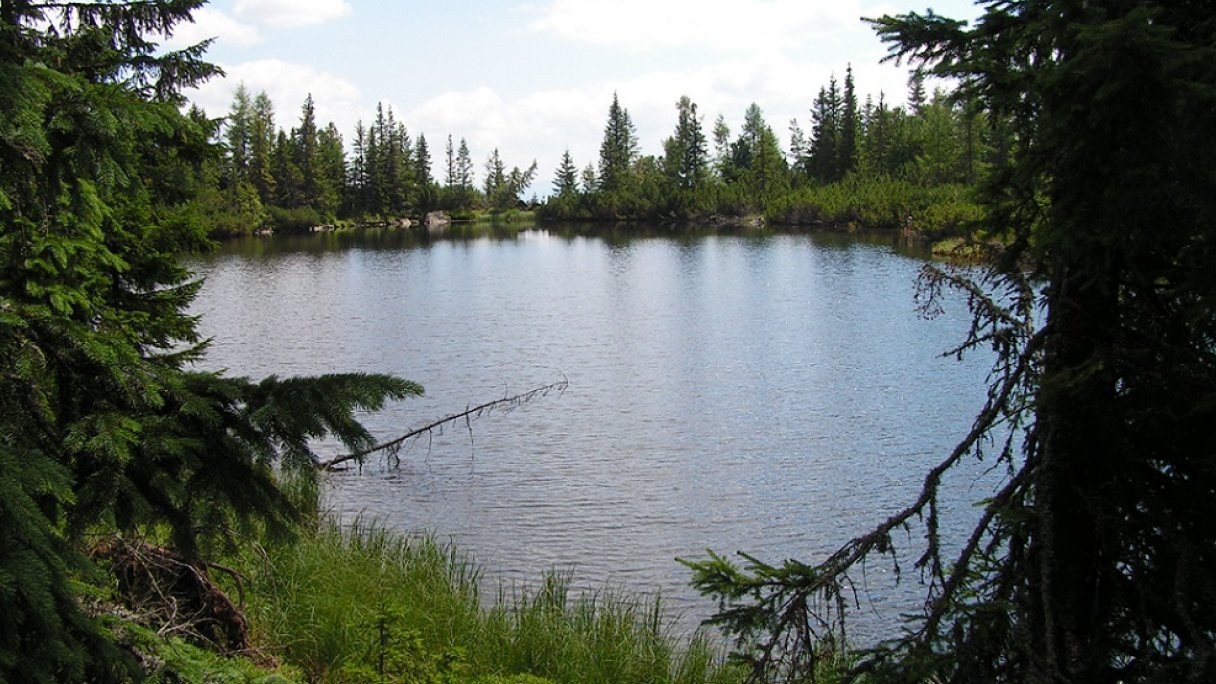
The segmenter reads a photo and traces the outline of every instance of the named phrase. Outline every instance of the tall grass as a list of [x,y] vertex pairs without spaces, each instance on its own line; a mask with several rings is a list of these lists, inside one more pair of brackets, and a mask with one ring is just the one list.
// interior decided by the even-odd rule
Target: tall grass
[[554,572],[523,588],[501,587],[492,600],[482,602],[480,568],[450,545],[428,538],[408,537],[363,522],[345,530],[326,522],[291,546],[272,551],[250,569],[252,583],[248,613],[258,646],[300,670],[310,682],[472,682],[483,684],[511,682],[701,684],[742,681],[742,672],[725,664],[720,654],[703,638],[677,639],[666,632],[661,601],[643,601],[605,591],[582,594],[571,591],[570,577]]

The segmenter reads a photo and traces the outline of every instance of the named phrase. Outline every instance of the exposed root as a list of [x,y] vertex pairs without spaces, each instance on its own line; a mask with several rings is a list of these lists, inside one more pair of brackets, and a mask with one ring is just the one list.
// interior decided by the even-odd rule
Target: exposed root
[[225,654],[245,653],[249,648],[249,628],[243,612],[209,576],[208,568],[218,569],[232,576],[243,596],[242,582],[239,573],[221,566],[189,561],[172,550],[140,541],[115,536],[98,543],[92,550],[93,557],[108,564],[112,574],[118,580],[118,589],[127,608],[133,612],[139,621],[153,627],[161,636],[177,635]]

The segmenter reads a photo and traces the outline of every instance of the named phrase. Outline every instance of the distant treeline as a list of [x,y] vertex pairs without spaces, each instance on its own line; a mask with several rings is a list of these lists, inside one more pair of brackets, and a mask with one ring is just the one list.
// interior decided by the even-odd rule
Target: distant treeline
[[379,105],[373,122],[358,122],[349,147],[333,123],[319,128],[311,95],[303,102],[298,125],[288,131],[275,126],[274,105],[264,91],[252,96],[241,84],[227,116],[215,121],[193,112],[225,149],[223,157],[202,181],[203,204],[217,234],[236,234],[268,228],[291,231],[334,222],[395,220],[441,209],[460,217],[474,212],[534,208],[541,219],[602,221],[671,220],[764,216],[769,222],[800,225],[857,226],[943,232],[981,218],[971,192],[983,168],[1000,162],[1012,143],[977,107],[940,89],[927,96],[921,73],[911,74],[906,107],[888,107],[883,95],[858,102],[851,66],[841,86],[834,76],[812,101],[809,132],[792,119],[786,150],[756,103],[747,108],[741,130],[734,136],[721,114],[708,132],[696,105],[687,95],[676,101],[677,121],[672,135],[662,142],[662,155],[640,155],[636,127],[614,93],[597,160],[580,167],[567,150],[557,167],[548,200],[525,202],[522,195],[535,179],[537,164],[509,169],[496,148],[485,161],[480,182],[466,140],[447,137],[439,165],[443,178],[433,178],[432,150],[424,134],[412,137],[390,108]]

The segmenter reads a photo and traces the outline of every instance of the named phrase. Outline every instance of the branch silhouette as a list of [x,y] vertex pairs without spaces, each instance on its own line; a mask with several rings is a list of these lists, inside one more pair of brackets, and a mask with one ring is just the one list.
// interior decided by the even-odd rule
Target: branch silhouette
[[531,389],[525,392],[501,398],[470,407],[463,411],[443,417],[391,440],[361,450],[318,462],[318,469],[325,471],[331,471],[343,464],[353,461],[361,461],[364,457],[377,452],[395,449],[406,442],[463,419],[468,427],[471,420],[497,409],[517,407],[534,399],[546,396],[552,392],[563,392],[568,388],[569,380],[563,376],[563,380]]

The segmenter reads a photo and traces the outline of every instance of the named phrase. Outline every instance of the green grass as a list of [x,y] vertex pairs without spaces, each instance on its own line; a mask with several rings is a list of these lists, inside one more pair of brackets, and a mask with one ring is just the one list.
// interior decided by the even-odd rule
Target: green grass
[[471,682],[477,684],[603,683],[704,684],[742,681],[742,672],[724,664],[721,654],[698,636],[684,641],[665,633],[662,603],[606,592],[579,594],[571,591],[569,577],[550,573],[533,586],[514,590],[500,589],[491,601],[481,600],[482,570],[451,546],[428,538],[408,537],[361,523],[345,531],[332,524],[324,524],[292,545],[274,550],[249,567],[248,613],[259,648],[304,673],[309,682]]

